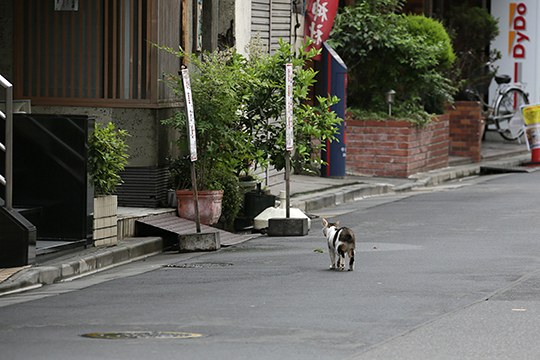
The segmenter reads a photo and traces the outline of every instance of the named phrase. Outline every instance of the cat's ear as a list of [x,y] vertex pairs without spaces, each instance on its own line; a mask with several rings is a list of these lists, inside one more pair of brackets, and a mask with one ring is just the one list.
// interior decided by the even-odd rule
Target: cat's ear
[[337,221],[335,223],[336,228],[338,228],[340,223],[341,222]]
[[328,225],[328,221],[324,218],[322,218],[322,221],[323,227],[327,227]]

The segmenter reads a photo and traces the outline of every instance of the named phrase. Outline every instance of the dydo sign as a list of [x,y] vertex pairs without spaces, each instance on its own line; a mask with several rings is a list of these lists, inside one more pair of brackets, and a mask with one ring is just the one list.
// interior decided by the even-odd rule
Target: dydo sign
[[[506,0],[492,1],[491,10],[492,15],[499,20],[499,29],[500,33],[491,46],[500,51],[502,58],[494,64],[498,67],[498,74],[509,74],[514,82],[520,82],[524,84],[526,92],[530,93],[529,98],[531,103],[538,102],[540,79],[540,69],[537,65],[538,53],[540,49],[536,43],[540,29],[536,25],[539,15],[540,8],[537,0],[510,1]],[[494,95],[495,84],[492,84],[490,95]]]

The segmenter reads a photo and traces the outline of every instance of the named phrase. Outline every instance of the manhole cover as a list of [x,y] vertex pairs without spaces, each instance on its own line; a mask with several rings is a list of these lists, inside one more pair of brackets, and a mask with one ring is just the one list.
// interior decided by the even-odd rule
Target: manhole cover
[[99,332],[83,334],[80,336],[84,337],[96,339],[116,340],[129,339],[185,339],[198,338],[203,336],[202,334],[185,332],[179,332],[145,331],[128,331],[126,332]]
[[190,268],[220,268],[233,266],[233,264],[231,263],[192,263],[188,264],[172,264],[164,265],[164,267],[173,268],[181,268],[185,269]]

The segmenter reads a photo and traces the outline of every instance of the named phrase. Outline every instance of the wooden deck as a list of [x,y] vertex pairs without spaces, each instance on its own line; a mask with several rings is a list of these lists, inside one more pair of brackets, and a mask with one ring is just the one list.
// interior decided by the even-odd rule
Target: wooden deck
[[[158,215],[149,216],[136,220],[136,236],[160,235],[166,233],[170,236],[190,234],[191,233],[196,233],[196,226],[195,222],[181,218],[172,214],[162,214]],[[260,234],[238,234],[232,233],[209,226],[201,224],[201,232],[219,232],[221,245],[225,247],[241,243],[256,237],[260,236]]]

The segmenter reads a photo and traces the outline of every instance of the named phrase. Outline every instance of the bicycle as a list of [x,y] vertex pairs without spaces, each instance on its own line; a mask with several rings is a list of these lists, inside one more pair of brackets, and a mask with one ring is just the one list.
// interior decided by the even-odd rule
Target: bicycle
[[496,75],[494,78],[497,85],[494,97],[490,105],[487,103],[477,90],[468,89],[467,92],[473,99],[481,102],[482,106],[482,115],[486,123],[485,131],[490,130],[497,131],[502,138],[509,141],[514,141],[519,139],[524,134],[524,130],[523,126],[511,126],[512,121],[517,114],[518,117],[521,110],[521,106],[529,104],[528,95],[523,89],[522,83],[512,83],[510,75]]

